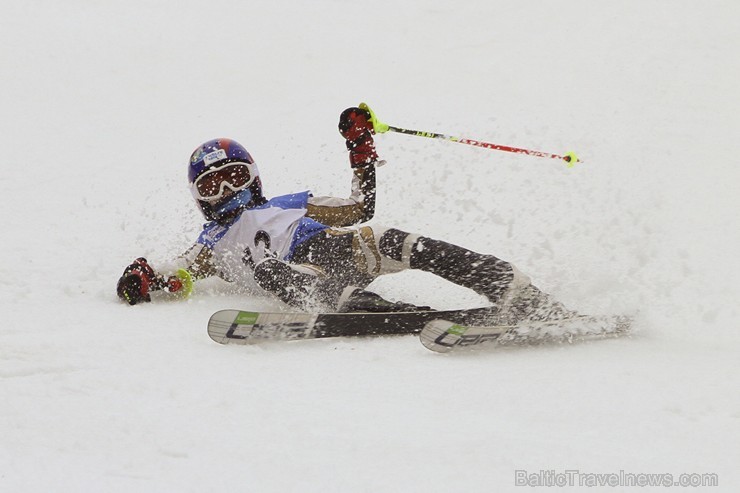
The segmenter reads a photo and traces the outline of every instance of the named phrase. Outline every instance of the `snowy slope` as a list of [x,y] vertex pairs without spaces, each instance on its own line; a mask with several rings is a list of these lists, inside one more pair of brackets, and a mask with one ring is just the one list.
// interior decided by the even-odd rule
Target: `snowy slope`
[[[515,470],[597,473],[715,473],[720,485],[705,491],[738,491],[740,458],[739,249],[740,61],[739,5],[734,1],[513,2],[474,0],[457,5],[442,1],[310,2],[164,1],[54,2],[7,2],[0,7],[0,131],[3,240],[0,249],[0,491],[172,491],[516,491]],[[440,356],[426,351],[414,337],[328,340],[257,347],[223,347],[209,341],[204,327],[210,313],[220,308],[285,309],[253,288],[241,292],[219,281],[205,282],[191,300],[127,307],[117,301],[113,287],[125,264],[143,254],[156,265],[192,244],[201,222],[186,186],[186,159],[199,142],[218,136],[236,137],[258,160],[268,196],[311,188],[316,194],[347,195],[350,178],[344,145],[335,128],[341,109],[364,100],[388,123],[558,153],[575,149],[586,163],[569,171],[557,162],[400,135],[380,135],[376,144],[389,165],[379,170],[377,222],[420,232],[508,259],[569,306],[590,313],[640,312],[632,338]],[[447,308],[480,304],[481,298],[422,274],[406,273],[377,281],[374,289],[390,297]],[[652,491],[648,488],[602,487],[587,491]]]

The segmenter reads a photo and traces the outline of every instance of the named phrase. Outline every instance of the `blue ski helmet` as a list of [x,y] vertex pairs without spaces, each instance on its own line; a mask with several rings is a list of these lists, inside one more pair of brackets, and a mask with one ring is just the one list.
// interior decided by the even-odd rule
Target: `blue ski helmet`
[[[190,158],[188,169],[188,177],[191,191],[201,211],[207,219],[219,222],[225,221],[234,216],[234,211],[263,204],[266,200],[263,195],[261,183],[257,169],[253,159],[247,150],[241,144],[231,139],[219,138],[207,141],[194,150]],[[223,167],[232,163],[248,163],[255,178],[248,187],[224,198],[220,197],[210,200],[202,198],[197,190],[196,183],[201,176],[215,169]]]

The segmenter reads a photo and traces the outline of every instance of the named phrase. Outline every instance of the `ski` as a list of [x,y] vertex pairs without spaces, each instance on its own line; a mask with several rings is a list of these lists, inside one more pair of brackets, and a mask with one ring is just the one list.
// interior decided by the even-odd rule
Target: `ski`
[[253,344],[265,341],[278,340],[296,340],[352,336],[372,336],[414,334],[421,332],[427,322],[432,320],[443,319],[462,324],[484,324],[491,320],[495,311],[495,307],[443,311],[395,312],[352,312],[348,313],[260,312],[233,310],[221,310],[212,315],[208,323],[208,335],[216,342],[222,344]]
[[621,335],[629,332],[633,320],[627,316],[595,316],[579,315],[567,319],[543,321],[528,321],[510,325],[483,325],[461,324],[457,322],[440,318],[427,322],[419,335],[421,343],[432,351],[444,353],[463,348],[467,348],[485,344],[489,346],[498,345],[560,341],[572,341],[573,339],[612,335]]

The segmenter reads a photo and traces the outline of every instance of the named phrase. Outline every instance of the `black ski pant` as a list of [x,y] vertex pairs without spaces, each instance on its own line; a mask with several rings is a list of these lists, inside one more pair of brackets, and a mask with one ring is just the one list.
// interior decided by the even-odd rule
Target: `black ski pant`
[[378,276],[410,269],[417,269],[434,274],[448,281],[473,290],[489,299],[490,303],[497,304],[513,283],[530,281],[509,263],[492,255],[477,253],[460,246],[393,228],[363,226],[357,229],[341,229],[329,228],[297,246],[288,264],[294,267],[290,269],[281,268],[274,262],[260,263],[255,268],[255,278],[260,286],[292,305],[300,305],[307,296],[313,296],[320,302],[336,308],[343,290],[351,286],[364,288]]

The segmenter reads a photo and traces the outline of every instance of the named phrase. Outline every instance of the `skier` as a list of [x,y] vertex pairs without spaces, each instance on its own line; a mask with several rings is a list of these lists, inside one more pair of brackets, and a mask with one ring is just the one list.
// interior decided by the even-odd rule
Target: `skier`
[[530,283],[529,279],[509,263],[492,255],[477,253],[456,245],[389,227],[363,224],[374,217],[376,193],[376,166],[380,164],[373,137],[377,120],[365,104],[342,111],[338,129],[345,139],[353,175],[350,198],[314,197],[308,191],[266,199],[257,167],[248,151],[236,141],[224,138],[207,141],[192,153],[188,169],[190,188],[200,210],[208,220],[196,243],[170,267],[177,274],[161,275],[143,258],[139,258],[126,268],[117,285],[117,295],[131,305],[151,300],[149,292],[159,290],[181,294],[188,291],[192,281],[215,275],[232,282],[249,283],[251,279],[284,302],[301,310],[360,311],[382,312],[428,310],[408,303],[389,301],[365,289],[378,276],[410,269],[426,271],[485,296],[499,311],[519,320],[524,319],[564,318],[573,314]]

